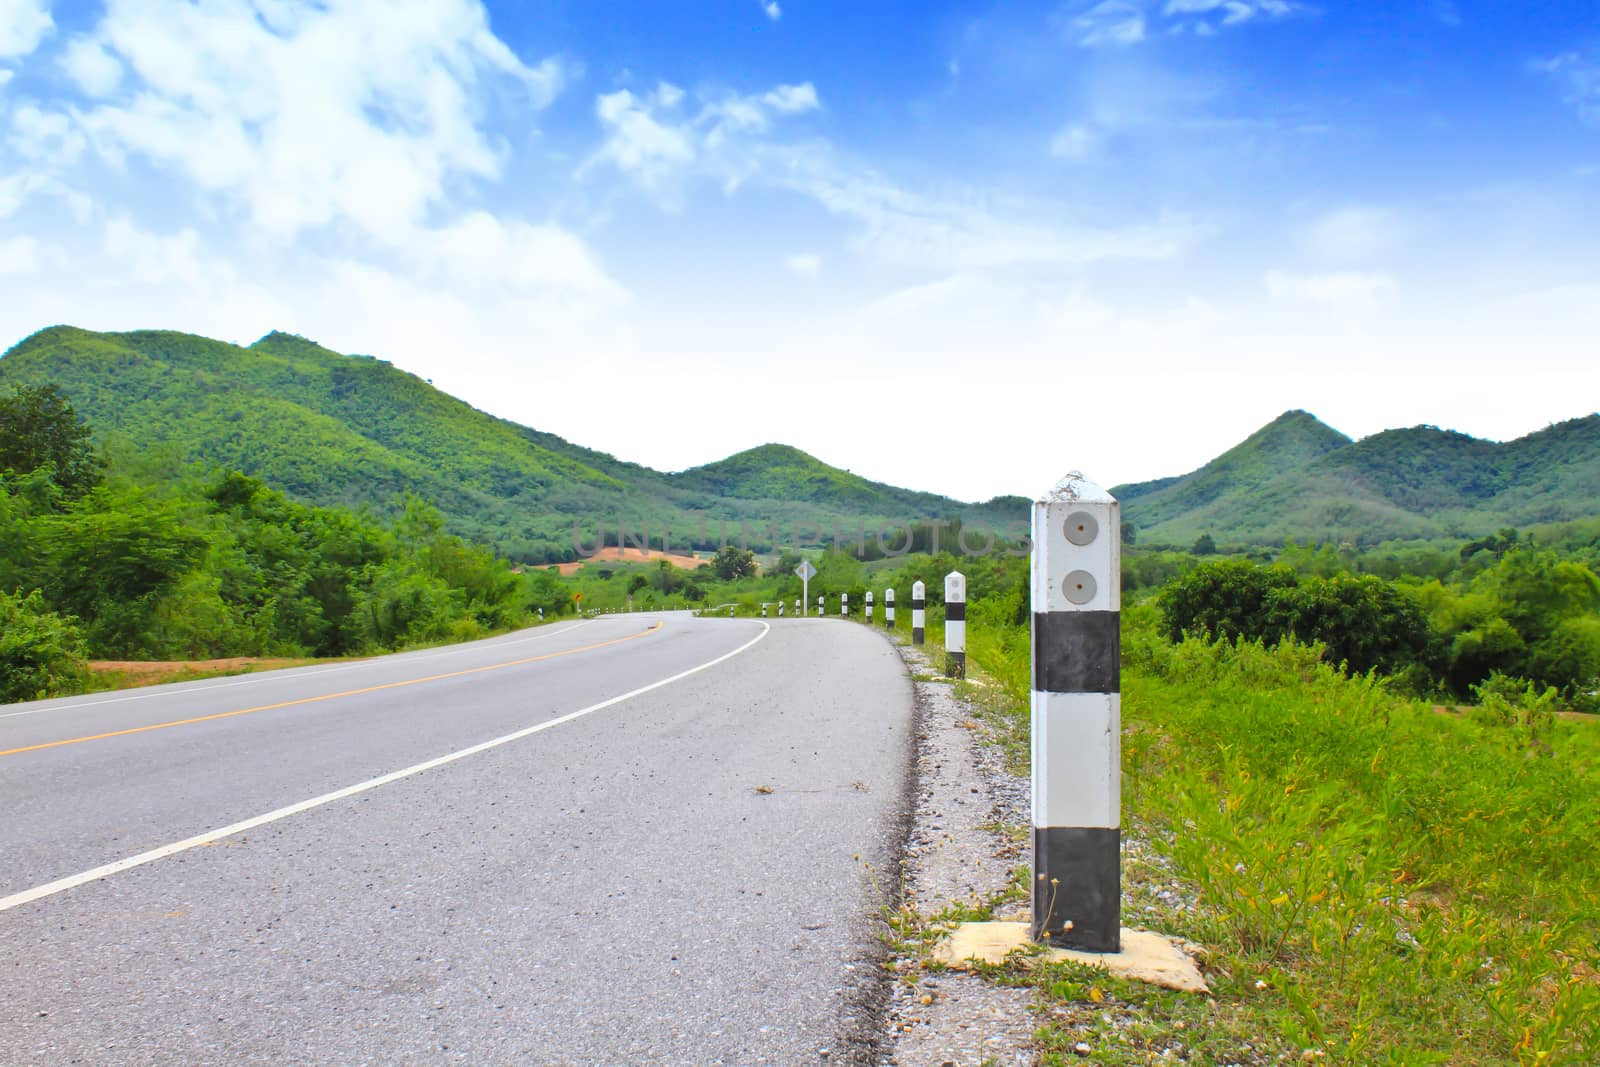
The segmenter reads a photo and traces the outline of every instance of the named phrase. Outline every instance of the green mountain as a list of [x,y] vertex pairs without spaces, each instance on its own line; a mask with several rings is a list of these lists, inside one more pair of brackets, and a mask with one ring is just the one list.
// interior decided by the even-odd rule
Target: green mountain
[[1471,538],[1499,529],[1600,515],[1600,414],[1563,422],[1511,442],[1497,443],[1430,426],[1385,431],[1355,442],[1302,411],[1290,411],[1206,465],[1188,475],[1113,488],[1141,544],[1187,546],[1207,532],[1221,544],[1279,544],[1285,539],[1371,543],[1392,539]]
[[717,543],[724,520],[732,540],[745,522],[755,544],[777,523],[787,541],[792,529],[848,529],[962,513],[971,521],[1016,520],[1026,513],[1005,499],[978,506],[872,482],[784,445],[765,445],[705,466],[674,474],[659,472],[481,412],[380,359],[339,354],[298,336],[273,332],[247,348],[173,331],[98,333],[59,325],[36,333],[0,357],[0,386],[55,383],[92,427],[130,453],[237,468],[309,503],[393,511],[407,490],[433,502],[447,515],[452,531],[532,562],[571,557],[576,523],[590,544],[600,523],[614,544],[620,519],[634,538],[646,523],[658,548],[662,524],[671,523],[674,548],[699,539],[699,523],[686,521],[683,512],[702,511],[708,520],[702,547]]

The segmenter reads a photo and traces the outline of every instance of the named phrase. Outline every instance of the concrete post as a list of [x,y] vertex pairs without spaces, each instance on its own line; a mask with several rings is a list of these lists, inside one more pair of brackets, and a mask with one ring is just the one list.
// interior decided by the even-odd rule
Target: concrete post
[[819,594],[817,601],[817,613],[818,617],[824,616],[825,610],[825,594]]
[[919,645],[924,644],[925,630],[925,586],[923,582],[918,581],[913,584],[912,591],[912,644]]
[[761,618],[767,618],[767,605],[764,601],[761,606]]
[[865,591],[865,619],[868,625],[872,623],[874,611],[874,593],[870,590]]
[[960,679],[965,677],[965,619],[966,597],[965,576],[958,571],[947,575],[945,579],[945,643],[946,657],[945,672],[947,677]]
[[802,615],[802,607],[803,607],[801,599],[797,598],[794,602],[794,610],[797,616]]
[[884,595],[884,601],[885,623],[886,628],[893,629],[895,624],[895,593],[893,588],[886,588]]
[[840,600],[840,612],[841,616],[848,616],[848,593],[842,593]]
[[781,600],[778,604],[778,617],[783,618],[785,615],[785,604]]
[[542,607],[541,607],[537,609],[538,611],[538,619],[542,622],[544,618],[544,613]]
[[1033,864],[1033,937],[1063,947],[1102,953],[1120,952],[1120,506],[1109,494],[1074,471],[1032,505],[1031,611],[1032,690],[1031,697]]

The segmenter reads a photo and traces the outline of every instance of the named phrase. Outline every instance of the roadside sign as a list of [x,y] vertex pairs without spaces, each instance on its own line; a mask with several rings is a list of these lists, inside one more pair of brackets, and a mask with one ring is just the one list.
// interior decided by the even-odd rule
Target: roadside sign
[[802,604],[809,605],[809,579],[817,574],[817,570],[809,560],[803,560],[794,573],[802,579],[803,587],[803,593]]

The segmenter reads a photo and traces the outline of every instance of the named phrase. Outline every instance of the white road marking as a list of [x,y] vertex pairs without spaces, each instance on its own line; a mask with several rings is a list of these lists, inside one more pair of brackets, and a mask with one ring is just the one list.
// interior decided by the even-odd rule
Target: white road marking
[[[208,686],[197,686],[176,691],[157,685],[139,693],[78,702],[74,704],[53,704],[48,706],[0,714],[1,719],[99,707],[113,704],[211,691],[226,688],[236,688],[268,680],[287,681],[283,671],[269,671]],[[382,665],[395,665],[399,656],[406,656],[402,663],[420,663],[481,650],[486,641],[471,642],[471,647],[427,651],[434,654],[416,653],[394,653],[347,664],[335,664],[287,669],[300,672],[295,678],[320,677],[327,674]],[[574,622],[559,629],[529,635],[494,645],[497,649],[521,644],[567,632],[578,627],[582,622]]]
[[580,718],[676,682],[728,660],[754,646],[770,632],[769,624],[761,623],[761,633],[736,649],[682,672],[578,710],[496,738],[341,789],[284,807],[42,885],[0,898],[0,912],[251,830],[424,772],[519,740]]

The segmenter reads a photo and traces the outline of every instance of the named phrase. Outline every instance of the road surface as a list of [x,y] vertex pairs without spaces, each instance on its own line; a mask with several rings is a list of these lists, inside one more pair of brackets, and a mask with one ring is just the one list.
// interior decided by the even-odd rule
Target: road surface
[[471,1063],[544,1064],[787,1064],[851,1062],[874,986],[874,874],[896,864],[911,761],[911,688],[898,658],[880,634],[840,620],[722,620],[643,614],[553,623],[493,640],[364,661],[0,708],[0,1064]]

